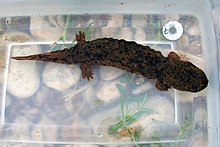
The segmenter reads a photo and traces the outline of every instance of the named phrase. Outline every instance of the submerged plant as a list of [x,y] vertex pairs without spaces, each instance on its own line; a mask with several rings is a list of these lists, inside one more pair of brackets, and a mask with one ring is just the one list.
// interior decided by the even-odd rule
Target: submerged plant
[[[144,105],[147,99],[146,95],[142,96],[142,100],[143,99],[141,103],[137,103],[137,108],[134,112],[128,105],[125,106],[124,96],[126,92],[126,91],[122,85],[118,84],[116,84],[116,86],[121,95],[120,98],[120,105],[122,116],[121,120],[120,120],[114,125],[110,128],[109,133],[112,134],[117,133],[122,136],[130,136],[136,144],[138,146],[139,146],[137,143],[140,137],[140,134],[141,130],[137,128],[131,127],[129,125],[134,122],[137,121],[140,116],[145,113],[151,114],[154,113],[158,113],[152,109],[148,108],[144,108]],[[118,130],[121,129],[121,131]]]
[[194,130],[193,132],[194,122],[194,121],[192,117],[190,115],[184,122],[182,126],[180,128],[178,136],[177,135],[176,140],[182,139],[193,134]]

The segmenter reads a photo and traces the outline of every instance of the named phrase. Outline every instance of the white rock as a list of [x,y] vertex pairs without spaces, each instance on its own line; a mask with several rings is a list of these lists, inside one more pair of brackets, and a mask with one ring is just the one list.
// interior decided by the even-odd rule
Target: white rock
[[197,111],[194,112],[194,121],[202,125],[203,124],[206,122],[204,121],[209,119],[207,118],[208,116],[207,111],[203,108],[199,108],[195,110]]
[[116,34],[117,34],[119,30],[120,29],[116,28],[102,27],[101,30],[101,35],[96,36],[99,37],[111,37],[116,38],[117,37]]
[[22,32],[6,32],[8,33],[4,33],[3,35],[0,35],[0,50],[4,49],[6,46],[4,46],[10,42],[13,42],[20,43],[28,41],[32,38],[26,34]]
[[201,34],[199,33],[201,33],[198,25],[194,25],[192,26],[188,28],[190,29],[186,30],[189,35],[196,36]]
[[95,97],[94,87],[90,86],[86,87],[85,86],[84,93],[85,94],[83,94],[85,98],[90,99],[88,100],[93,101]]
[[59,91],[63,91],[67,89],[76,84],[80,80],[81,72],[80,68],[77,66],[71,66],[59,64],[53,63],[48,63],[45,68],[43,72],[43,80],[45,84],[49,87],[53,88]]
[[53,21],[52,23],[46,18],[48,17],[40,17],[34,16],[36,17],[31,17],[30,24],[30,28],[31,34],[35,37],[40,40],[47,41],[56,41],[61,37],[63,32],[63,28],[61,27],[62,28],[53,25]]
[[189,36],[185,34],[183,34],[178,41],[178,43],[181,48],[182,50],[182,48],[187,49],[189,48]]
[[[38,118],[37,119],[41,120],[36,124],[41,125],[57,125],[56,122],[53,121],[53,119],[48,117],[48,115],[41,114],[40,116],[42,117]],[[42,112],[44,111],[39,111]]]
[[119,98],[120,94],[120,92],[118,90],[116,86],[116,84],[119,84],[124,85],[119,82],[121,81],[115,80],[115,81],[107,82],[100,82],[96,91],[96,94],[97,98],[106,102],[109,102],[118,98]]
[[168,123],[173,123],[174,121],[174,105],[169,100],[164,98],[165,97],[153,97],[148,100],[147,101],[146,107],[154,110],[159,114],[155,114],[149,115],[151,116],[146,118],[149,119],[152,121],[152,118],[154,118],[154,120]]
[[[33,95],[38,89],[40,84],[40,80],[38,70],[38,64],[36,61],[16,60],[12,59],[11,58],[8,72],[7,85],[7,91],[13,95],[17,97],[23,98],[27,98]],[[11,56],[16,56],[27,55],[39,52],[39,48],[35,46],[21,46],[18,48],[13,48]]]
[[56,27],[61,27],[65,26],[65,23],[64,16],[48,16],[48,22],[52,25]]
[[123,15],[112,15],[111,20],[108,22],[107,27],[122,27],[123,23]]
[[107,81],[116,79],[117,78],[123,74],[125,72],[122,70],[117,68],[111,67],[107,66],[109,67],[105,66],[101,66],[99,67],[100,71],[100,75],[102,79]]
[[[43,140],[52,140],[57,141],[58,133],[58,127],[47,127],[45,126],[41,128],[42,132],[42,136]],[[53,126],[52,124],[51,126]],[[48,133],[49,132],[51,133]]]
[[32,124],[32,120],[31,120],[24,116],[17,116],[15,120],[14,121],[15,123],[20,124]]
[[198,134],[193,136],[189,144],[190,147],[207,147],[208,145],[208,140],[207,136],[203,136],[205,135],[201,133]]
[[123,27],[123,29],[122,27],[118,36],[118,38],[122,38],[126,40],[133,40],[134,35],[133,34],[132,29],[129,27]]
[[[32,139],[36,141],[43,141],[43,137],[44,137],[42,133],[42,131],[39,127],[37,128],[32,129],[31,136]],[[49,132],[49,134],[50,134],[50,133]]]
[[[150,98],[146,101],[146,104],[142,107],[144,108],[148,108],[153,109],[153,110],[158,113],[154,113],[147,115],[142,115],[138,120],[134,122],[131,126],[137,126],[142,125],[142,128],[146,128],[143,131],[144,134],[148,136],[149,135],[153,135],[150,133],[153,133],[157,127],[154,127],[158,125],[157,123],[164,122],[164,124],[170,124],[174,123],[174,107],[172,103],[167,99],[166,99],[163,97],[154,96]],[[153,125],[152,126],[152,127],[149,126]]]
[[191,43],[190,42],[189,48],[190,50],[192,55],[201,55],[202,51],[201,43],[199,41],[195,41]]
[[[166,17],[164,19],[165,22],[173,20],[172,21],[174,20],[177,21],[180,19],[180,15],[161,15]],[[159,18],[162,19],[164,18]]]
[[146,34],[143,28],[136,28],[135,36],[135,40],[140,41],[146,41]]
[[132,21],[131,19],[132,23],[132,26],[138,28],[145,28],[147,24],[146,17],[145,15],[132,15]]

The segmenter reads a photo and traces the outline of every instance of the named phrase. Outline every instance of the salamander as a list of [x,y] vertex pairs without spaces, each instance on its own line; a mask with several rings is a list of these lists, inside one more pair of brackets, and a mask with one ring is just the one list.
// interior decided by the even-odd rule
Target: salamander
[[76,37],[77,44],[70,48],[66,48],[62,50],[54,51],[46,53],[25,56],[11,57],[12,59],[21,60],[33,60],[51,62],[63,64],[80,64],[81,71],[83,79],[87,78],[89,80],[93,78],[92,65],[100,65],[116,67],[129,72],[146,77],[150,79],[156,79],[155,86],[158,90],[165,91],[172,87],[178,90],[183,91],[194,92],[198,92],[206,88],[208,84],[208,80],[206,74],[199,68],[190,62],[180,60],[180,57],[173,51],[169,53],[167,57],[164,57],[161,52],[150,48],[149,46],[144,46],[133,41],[127,41],[123,39],[105,38],[100,38],[90,41],[86,41],[85,34],[82,32],[80,30]]

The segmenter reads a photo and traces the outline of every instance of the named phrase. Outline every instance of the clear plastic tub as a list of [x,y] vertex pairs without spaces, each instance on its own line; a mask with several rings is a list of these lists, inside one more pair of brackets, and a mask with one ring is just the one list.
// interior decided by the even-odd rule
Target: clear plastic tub
[[[219,146],[219,105],[218,100],[219,96],[218,87],[217,52],[215,44],[214,31],[211,16],[211,8],[208,2],[203,2],[149,1],[131,1],[92,2],[78,1],[69,1],[63,2],[53,1],[50,5],[35,1],[30,2],[26,10],[22,9],[22,4],[27,3],[22,1],[14,3],[6,10],[7,2],[1,2],[3,7],[0,22],[1,83],[1,113],[0,140],[6,141],[65,144],[132,144],[161,143],[168,146],[193,146],[201,143],[208,146]],[[94,79],[90,81],[82,80],[79,65],[69,65],[32,61],[14,61],[10,56],[28,55],[58,50],[75,45],[75,34],[79,31],[85,32],[87,40],[92,40],[98,38],[109,37],[134,41],[160,51],[166,56],[172,50],[180,54],[184,58],[204,70],[209,80],[209,86],[204,90],[197,93],[183,92],[172,89],[166,92],[157,90],[154,86],[155,80],[151,80],[111,67],[93,66]],[[161,30],[166,23],[172,21],[177,21],[183,26],[183,33],[178,40],[171,41],[165,38]],[[54,6],[53,11],[49,6]]]

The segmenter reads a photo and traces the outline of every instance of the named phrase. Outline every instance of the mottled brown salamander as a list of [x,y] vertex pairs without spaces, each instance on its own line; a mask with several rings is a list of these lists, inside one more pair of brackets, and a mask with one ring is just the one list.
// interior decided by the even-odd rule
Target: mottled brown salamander
[[196,92],[203,90],[208,85],[208,80],[204,72],[200,69],[190,62],[185,61],[181,61],[179,56],[174,52],[169,53],[168,57],[164,57],[159,51],[156,51],[147,46],[140,45],[133,41],[126,41],[122,39],[121,40],[110,38],[100,38],[90,41],[86,41],[84,33],[79,32],[76,36],[77,44],[69,49],[65,48],[66,49],[46,53],[27,56],[10,57],[17,60],[34,60],[52,62],[64,64],[75,64],[79,63],[82,71],[82,77],[88,79],[93,78],[92,65],[100,65],[117,67],[126,71],[134,73],[138,75],[142,75],[150,79],[157,79],[155,86],[160,90],[167,90],[172,87],[179,90],[183,91]]

